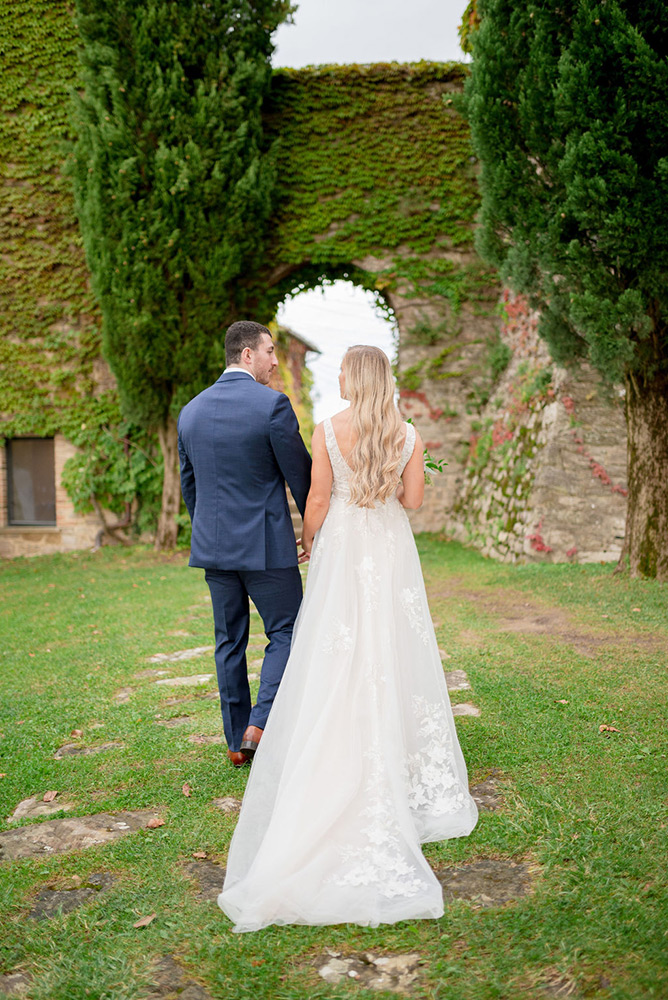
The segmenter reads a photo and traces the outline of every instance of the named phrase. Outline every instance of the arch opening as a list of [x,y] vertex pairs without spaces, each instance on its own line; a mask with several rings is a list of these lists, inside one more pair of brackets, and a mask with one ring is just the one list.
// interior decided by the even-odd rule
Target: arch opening
[[315,346],[321,353],[308,356],[307,365],[313,379],[312,393],[314,422],[318,422],[342,409],[347,405],[339,396],[338,376],[341,359],[347,348],[355,344],[371,344],[386,352],[392,364],[396,365],[399,333],[397,321],[391,308],[380,292],[371,290],[348,275],[330,279],[325,277],[316,285],[309,283],[303,288],[298,286],[279,306],[277,316],[278,323],[289,328]]

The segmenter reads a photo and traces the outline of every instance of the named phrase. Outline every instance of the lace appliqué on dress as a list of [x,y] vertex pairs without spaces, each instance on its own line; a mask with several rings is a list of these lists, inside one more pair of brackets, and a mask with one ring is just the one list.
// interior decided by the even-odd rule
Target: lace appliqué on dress
[[378,609],[378,594],[380,582],[380,577],[377,571],[376,564],[371,556],[365,556],[355,569],[362,588],[364,601],[364,606],[366,611],[373,611]]
[[359,831],[366,843],[359,847],[344,847],[341,851],[342,866],[347,869],[343,874],[328,877],[327,882],[342,886],[371,886],[384,898],[409,897],[429,888],[427,883],[417,875],[415,866],[407,862],[401,849],[392,796],[384,786],[383,776],[384,770],[381,753],[376,747],[363,755],[371,760],[372,765],[365,791],[368,804],[361,812],[366,821]]
[[413,810],[437,816],[455,813],[468,806],[468,793],[462,786],[457,776],[449,721],[442,706],[430,703],[423,697],[415,696],[413,700],[413,710],[418,722],[418,732],[422,745],[416,753],[410,755],[407,762],[409,807]]
[[334,619],[330,627],[325,634],[322,643],[322,651],[328,655],[338,654],[344,652],[348,652],[352,646],[352,629],[340,620]]
[[425,623],[419,594],[417,589],[404,588],[401,592],[401,605],[410,625],[417,633],[424,644],[427,645],[430,637]]

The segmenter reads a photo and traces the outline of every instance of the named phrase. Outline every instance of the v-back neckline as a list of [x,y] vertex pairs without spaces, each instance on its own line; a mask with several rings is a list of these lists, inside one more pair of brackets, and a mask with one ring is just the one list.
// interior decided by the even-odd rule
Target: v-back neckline
[[[327,419],[338,455],[341,460],[350,472],[354,471],[347,460],[343,455],[336,435],[331,416],[325,419]],[[408,427],[406,427],[403,443],[402,444],[401,453],[403,456],[403,451],[406,446],[409,432]]]

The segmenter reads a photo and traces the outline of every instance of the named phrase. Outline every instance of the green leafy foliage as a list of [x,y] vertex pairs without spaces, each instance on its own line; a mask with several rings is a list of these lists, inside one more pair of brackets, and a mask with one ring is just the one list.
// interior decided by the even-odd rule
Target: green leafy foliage
[[624,382],[628,438],[628,500],[625,542],[632,572],[668,580],[668,412],[668,216],[665,193],[668,170],[668,7],[660,0],[639,4],[618,0],[570,0],[557,6],[549,0],[539,0],[520,7],[506,0],[488,0],[480,7],[480,26],[471,35],[474,59],[466,100],[474,144],[482,163],[479,250],[514,290],[528,294],[530,305],[540,310],[539,329],[556,361],[568,365],[587,358],[610,383]]
[[[376,293],[380,307],[390,308],[384,296],[396,290],[410,297],[445,297],[454,318],[465,300],[487,307],[494,276],[472,253],[472,223],[479,204],[475,163],[466,122],[452,104],[468,70],[458,64],[335,66],[268,72],[271,30],[288,11],[287,3],[224,2],[211,5],[82,1],[75,8],[48,0],[0,0],[3,72],[0,76],[0,145],[5,183],[0,185],[0,395],[3,435],[51,433],[74,426],[67,415],[85,403],[94,410],[100,384],[100,342],[120,384],[124,416],[117,440],[159,422],[217,376],[222,359],[222,334],[229,319],[244,314],[268,323],[285,296],[344,277]],[[91,440],[87,469],[98,469],[100,495],[108,495],[108,473],[96,460]],[[82,503],[92,481],[83,476],[76,482],[69,466],[67,483]],[[100,427],[99,453],[110,451],[104,421]],[[80,231],[72,196],[73,179],[82,225]],[[364,267],[365,260],[381,261],[381,273]],[[105,369],[102,387],[113,391]]]
[[262,105],[270,84],[271,31],[287,16],[289,5],[275,1],[216,0],[206,5],[190,0],[175,4],[166,0],[147,0],[139,6],[131,0],[77,0],[84,94],[76,97],[75,122],[78,136],[72,166],[76,203],[93,284],[103,315],[103,349],[117,377],[123,413],[144,427],[158,427],[218,373],[223,362],[222,336],[226,324],[245,304],[243,284],[239,279],[261,252],[274,189],[274,161],[263,135]]
[[499,268],[502,278],[541,309],[540,329],[558,362],[586,356],[608,379],[619,381],[628,371],[649,375],[668,364],[668,220],[664,194],[668,168],[668,8],[657,0],[639,5],[617,1],[576,0],[557,6],[547,0],[520,7],[505,0],[489,0],[483,6],[480,27],[472,36],[474,63],[466,95],[474,145],[482,162],[482,203],[479,248],[485,258]]
[[76,83],[76,28],[66,4],[55,4],[49,0],[0,0],[0,158],[3,166],[0,187],[0,410],[2,417],[0,435],[5,438],[23,434],[50,436],[59,428],[69,407],[93,393],[94,364],[100,353],[99,318],[82,257],[80,235],[72,207],[70,183],[63,175],[63,142],[69,135],[66,111],[70,89]]
[[116,394],[109,393],[91,403],[73,407],[68,413],[62,432],[79,450],[65,464],[62,475],[62,483],[72,500],[76,511],[83,514],[93,510],[96,504],[119,516],[124,513],[127,505],[131,506],[132,530],[137,534],[153,528],[159,511],[162,477],[162,458],[156,446],[154,437],[139,427],[124,420],[120,412]]

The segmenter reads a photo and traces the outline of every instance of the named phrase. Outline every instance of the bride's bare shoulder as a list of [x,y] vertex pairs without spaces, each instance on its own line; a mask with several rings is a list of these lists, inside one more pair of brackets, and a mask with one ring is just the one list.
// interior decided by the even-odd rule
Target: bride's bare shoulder
[[333,415],[331,419],[332,424],[335,429],[341,428],[342,429],[350,426],[350,408],[341,411]]

